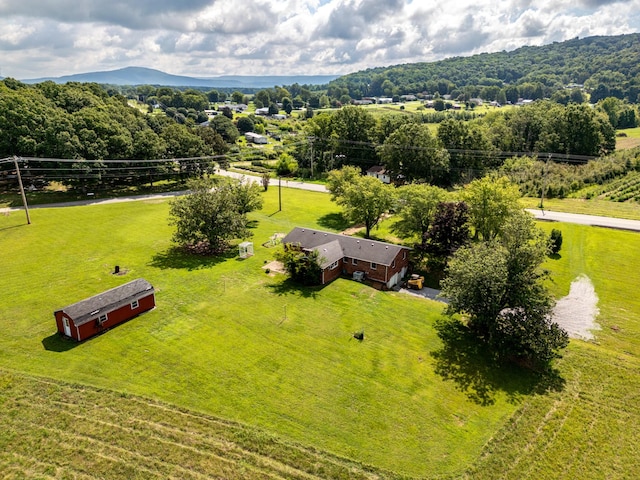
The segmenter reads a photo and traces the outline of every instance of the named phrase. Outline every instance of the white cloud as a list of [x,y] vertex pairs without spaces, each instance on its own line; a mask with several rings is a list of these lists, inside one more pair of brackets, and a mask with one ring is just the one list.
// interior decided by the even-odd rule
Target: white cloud
[[400,0],[245,0],[236,3],[223,0],[86,0],[79,2],[73,0],[0,0],[0,68],[3,75],[28,78],[113,69],[131,65],[154,67],[171,73],[204,76],[239,73],[258,74],[345,73],[371,67],[421,61],[431,61],[452,56],[513,49],[523,45],[536,45],[593,35],[610,35],[640,31],[640,0],[541,0],[512,0],[501,2],[490,0],[432,1]]

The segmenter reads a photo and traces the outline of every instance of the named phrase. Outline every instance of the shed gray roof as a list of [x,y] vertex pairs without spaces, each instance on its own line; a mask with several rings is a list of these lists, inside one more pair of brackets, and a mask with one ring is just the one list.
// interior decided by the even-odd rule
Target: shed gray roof
[[129,303],[135,299],[149,294],[154,292],[153,286],[146,279],[139,278],[122,285],[103,292],[68,306],[56,311],[57,312],[61,311],[74,320],[75,325],[81,325],[98,316],[117,309]]
[[[328,254],[334,259],[326,265],[333,263],[336,259],[337,251],[333,242],[337,241],[342,252],[341,258],[347,257],[388,266],[392,264],[398,253],[403,250],[408,251],[409,248],[393,244],[344,235],[331,233],[307,228],[296,227],[281,241],[286,244],[298,244],[305,249],[319,249],[321,256],[325,256],[329,262]],[[321,250],[327,248],[327,254]],[[332,244],[329,248],[326,246]]]

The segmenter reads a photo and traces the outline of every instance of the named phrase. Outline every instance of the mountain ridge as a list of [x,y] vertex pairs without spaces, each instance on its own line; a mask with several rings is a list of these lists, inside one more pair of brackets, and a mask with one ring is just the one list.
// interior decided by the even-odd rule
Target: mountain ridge
[[123,85],[152,85],[178,87],[240,88],[268,88],[276,85],[305,84],[314,85],[325,84],[339,77],[339,75],[290,75],[274,76],[264,75],[260,76],[246,75],[226,75],[214,77],[196,77],[170,74],[159,70],[146,67],[129,66],[119,69],[104,71],[88,72],[57,77],[47,77],[28,79],[19,79],[24,83],[30,84],[41,83],[45,81],[52,81],[56,83],[79,82],[93,82],[102,84]]

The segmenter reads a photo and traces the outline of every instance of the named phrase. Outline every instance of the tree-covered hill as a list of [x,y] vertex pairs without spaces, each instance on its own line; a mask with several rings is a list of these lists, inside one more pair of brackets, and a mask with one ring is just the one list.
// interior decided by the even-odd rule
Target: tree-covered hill
[[508,52],[488,53],[465,57],[457,57],[435,62],[398,65],[389,67],[369,69],[341,77],[329,83],[329,92],[346,88],[352,98],[383,95],[388,96],[422,92],[457,95],[480,96],[484,93],[503,91],[508,97],[518,94],[524,98],[535,98],[549,97],[556,91],[573,84],[582,85],[591,92],[593,102],[611,96],[637,103],[640,92],[640,33],[616,36],[597,36],[560,42],[538,47],[527,46]]

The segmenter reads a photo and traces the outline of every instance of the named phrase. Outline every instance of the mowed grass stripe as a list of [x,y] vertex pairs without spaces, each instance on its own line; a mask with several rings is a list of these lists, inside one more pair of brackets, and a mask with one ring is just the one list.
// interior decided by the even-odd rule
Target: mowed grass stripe
[[[123,448],[134,443],[131,437],[144,439],[146,445],[150,440],[163,445],[162,451],[174,452],[182,449],[193,455],[188,457],[188,467],[190,471],[210,472],[211,470],[206,463],[207,458],[202,458],[199,462],[199,457],[212,457],[226,464],[240,463],[257,472],[272,475],[262,468],[267,467],[272,470],[286,474],[289,478],[310,479],[320,478],[299,471],[287,465],[282,464],[269,458],[244,449],[228,441],[219,439],[194,430],[186,430],[168,425],[151,422],[138,418],[129,417],[124,420],[129,426],[113,423],[123,418],[105,420],[90,416],[81,415],[58,408],[55,414],[60,415],[70,415],[76,420],[87,423],[98,423],[110,430],[122,430],[123,434],[117,440]],[[154,452],[138,452],[142,456],[153,458]],[[51,402],[55,405],[67,407],[74,404],[58,402]],[[183,459],[177,459],[184,465]],[[105,411],[100,415],[107,416]],[[170,461],[172,465],[178,461]],[[79,424],[74,420],[73,425]]]
[[566,379],[564,390],[530,398],[485,448],[478,461],[467,473],[467,479],[520,479],[525,478],[570,479],[588,478],[617,479],[636,478],[638,466],[637,459],[640,454],[640,438],[637,434],[637,427],[640,423],[639,399],[640,385],[636,359],[611,353],[578,341],[571,346],[559,366]]
[[[0,460],[0,469],[13,467],[17,457],[31,455],[51,465],[55,472],[51,478],[67,478],[76,474],[107,478],[150,478],[297,479],[302,480],[332,478],[357,479],[394,478],[373,468],[359,469],[357,465],[313,450],[309,451],[280,443],[267,434],[227,422],[162,405],[143,399],[108,391],[70,385],[14,374],[0,372],[0,400],[5,428],[0,437],[0,449],[17,454]],[[277,452],[289,462],[284,463],[262,452],[250,451],[227,437],[241,437],[249,446],[265,446],[265,452]],[[315,475],[298,468],[297,461],[303,469],[315,469]],[[122,405],[130,407],[119,410]]]

